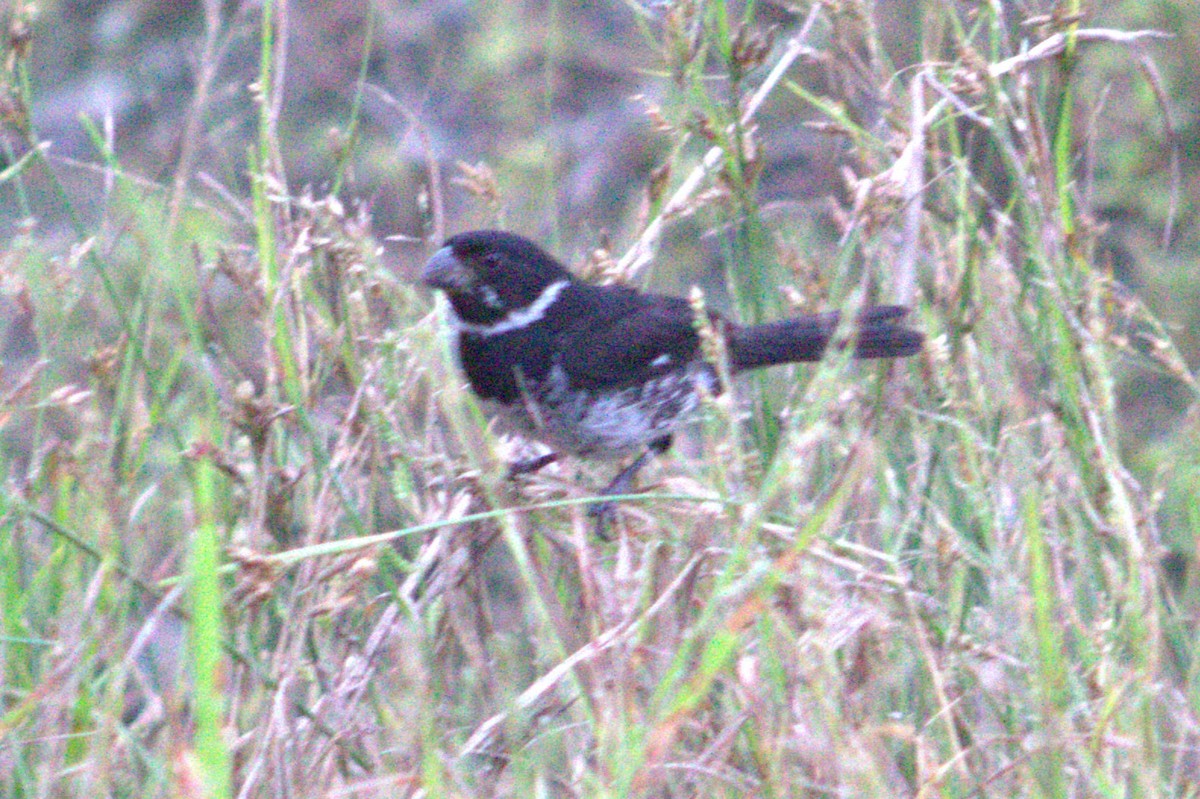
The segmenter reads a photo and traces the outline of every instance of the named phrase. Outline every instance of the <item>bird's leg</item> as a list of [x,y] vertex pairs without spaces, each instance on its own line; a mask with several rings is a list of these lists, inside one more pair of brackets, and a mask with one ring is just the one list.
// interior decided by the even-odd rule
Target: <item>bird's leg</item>
[[509,464],[508,473],[509,480],[521,475],[533,473],[558,460],[558,453],[554,452],[549,452],[541,455],[526,459],[519,460]]
[[[603,497],[621,496],[630,493],[633,489],[633,481],[637,473],[652,458],[665,452],[672,444],[671,436],[667,435],[653,441],[648,446],[634,461],[620,471],[616,476],[599,494]],[[612,518],[615,512],[616,504],[614,500],[604,499],[591,506],[587,513],[597,520],[597,536],[603,539],[607,539],[605,532],[606,522]]]

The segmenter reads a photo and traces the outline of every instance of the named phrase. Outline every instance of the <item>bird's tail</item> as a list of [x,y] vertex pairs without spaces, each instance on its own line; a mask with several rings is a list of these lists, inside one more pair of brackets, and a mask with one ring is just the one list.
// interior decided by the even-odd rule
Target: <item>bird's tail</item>
[[[731,365],[735,371],[792,362],[820,360],[838,324],[839,313],[831,312],[792,318],[772,323],[744,326],[733,326],[728,332]],[[856,358],[884,358],[909,356],[921,350],[924,337],[921,332],[903,326],[902,321],[909,311],[905,307],[885,305],[868,308],[860,314],[852,341]]]

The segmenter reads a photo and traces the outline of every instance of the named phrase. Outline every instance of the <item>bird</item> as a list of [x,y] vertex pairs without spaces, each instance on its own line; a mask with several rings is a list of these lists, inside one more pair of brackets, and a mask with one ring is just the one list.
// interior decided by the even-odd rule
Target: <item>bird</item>
[[[720,371],[705,356],[695,312],[686,298],[642,291],[623,285],[595,285],[579,279],[536,242],[512,232],[485,229],[453,234],[421,270],[422,283],[445,294],[459,365],[481,405],[509,431],[543,442],[551,452],[510,466],[510,475],[537,470],[566,453],[580,458],[612,461],[633,458],[602,491],[589,512],[603,522],[615,512],[611,497],[631,493],[636,473],[652,458],[667,451],[678,428],[695,415],[703,395],[722,392]],[[724,340],[729,373],[736,374],[773,365],[821,360],[839,323],[839,312],[803,315],[763,324],[740,324],[710,310],[707,322]],[[902,324],[909,309],[895,305],[876,305],[860,312],[852,333],[853,356],[864,359],[907,357],[922,350],[924,334]]]

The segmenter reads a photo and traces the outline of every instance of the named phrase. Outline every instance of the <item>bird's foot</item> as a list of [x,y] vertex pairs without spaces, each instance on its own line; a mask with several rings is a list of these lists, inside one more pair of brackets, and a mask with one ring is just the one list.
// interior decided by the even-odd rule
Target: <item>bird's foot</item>
[[[588,507],[587,514],[594,522],[594,533],[597,538],[603,541],[611,540],[609,533],[610,527],[616,522],[618,503],[615,499],[601,499]],[[615,480],[599,493],[600,497],[622,496],[632,492],[632,474],[629,479]]]
[[533,473],[558,460],[558,453],[554,452],[549,452],[541,455],[526,459],[519,460],[509,464],[508,473],[508,478],[512,479],[521,475]]
[[[600,497],[612,497],[632,494],[634,479],[637,473],[653,456],[663,450],[653,445],[643,452],[631,463],[619,472],[616,476],[600,493]],[[601,499],[588,508],[588,515],[595,520],[596,536],[603,540],[609,540],[607,533],[609,524],[616,519],[617,501],[612,499]]]

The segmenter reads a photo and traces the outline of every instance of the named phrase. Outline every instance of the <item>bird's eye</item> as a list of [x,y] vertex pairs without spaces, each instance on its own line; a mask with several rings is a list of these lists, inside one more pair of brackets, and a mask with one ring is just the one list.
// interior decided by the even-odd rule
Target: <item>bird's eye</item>
[[499,309],[503,309],[503,302],[499,295],[494,288],[486,284],[481,284],[476,287],[476,292],[482,302],[490,308]]

